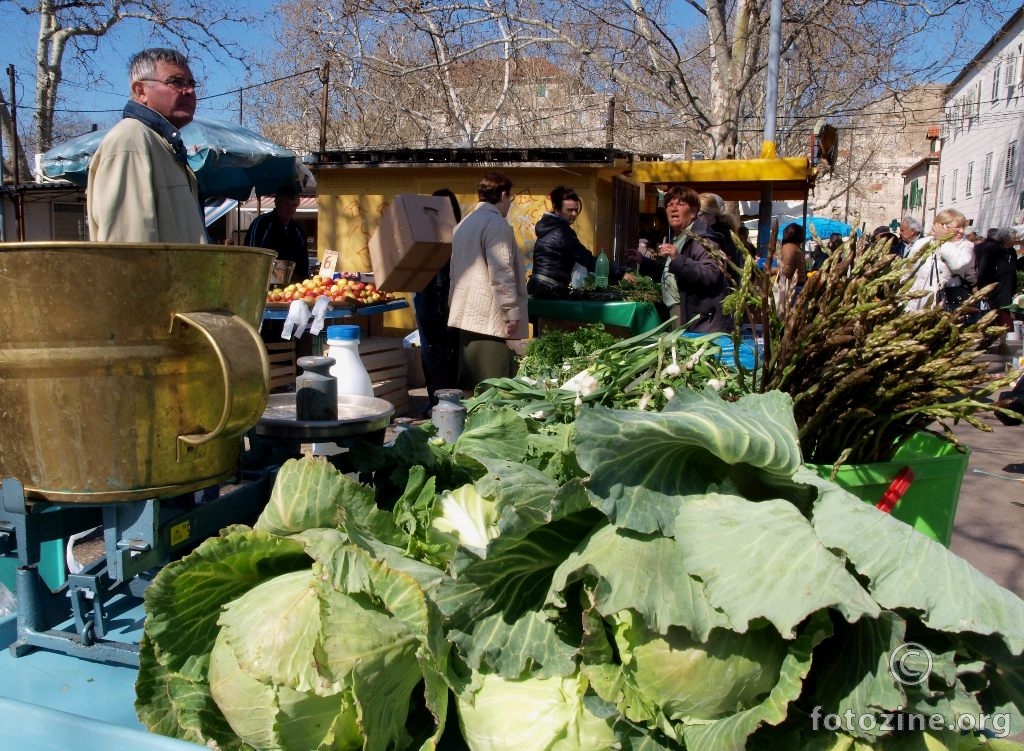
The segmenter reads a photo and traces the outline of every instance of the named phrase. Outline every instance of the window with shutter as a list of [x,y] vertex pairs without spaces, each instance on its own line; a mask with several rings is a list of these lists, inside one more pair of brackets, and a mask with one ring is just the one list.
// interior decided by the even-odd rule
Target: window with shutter
[[88,240],[88,230],[87,217],[84,203],[76,203],[54,202],[52,206],[53,239],[59,241],[79,241]]
[[994,103],[999,100],[1001,95],[1000,86],[1001,65],[995,65],[993,71],[992,85],[991,92],[991,99]]
[[954,169],[952,173],[951,185],[950,190],[950,198],[951,202],[955,202],[957,199],[957,187],[959,175],[959,169]]
[[992,176],[992,169],[994,152],[988,152],[985,156],[983,172],[983,192],[988,192],[991,190]]
[[973,161],[968,163],[965,179],[965,197],[972,197],[974,163]]
[[1013,185],[1016,174],[1017,146],[1018,141],[1013,141],[1008,144],[1006,155],[1006,161],[1004,173],[1004,185]]
[[946,178],[944,175],[940,177],[938,202],[940,206],[944,204],[945,188],[945,184]]

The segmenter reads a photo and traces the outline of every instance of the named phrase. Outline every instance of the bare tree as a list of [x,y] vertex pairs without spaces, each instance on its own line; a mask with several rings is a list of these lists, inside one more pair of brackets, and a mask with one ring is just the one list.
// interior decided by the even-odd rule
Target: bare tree
[[[244,62],[248,52],[237,44],[224,41],[221,35],[232,24],[251,24],[255,19],[252,13],[222,0],[115,0],[105,3],[97,3],[90,0],[40,0],[34,4],[15,0],[0,0],[0,4],[13,6],[39,21],[36,54],[33,130],[30,142],[37,151],[46,151],[53,143],[56,109],[65,66],[72,62],[78,71],[94,82],[104,81],[108,72],[95,68],[93,57],[107,35],[114,29],[130,25],[139,31],[139,48],[161,44],[179,47],[195,58],[197,51],[202,51],[212,58],[225,55]],[[13,139],[8,107],[0,105],[0,111],[5,139]],[[19,147],[23,155],[27,150]]]
[[[663,148],[698,143],[708,158],[760,154],[759,130],[750,126],[763,124],[769,21],[769,0],[687,0],[686,4],[703,22],[690,30],[678,26],[679,4],[669,0],[590,0],[584,4],[535,0],[335,0],[325,3],[297,0],[287,5],[292,39],[300,37],[322,56],[337,61],[337,104],[349,136],[419,145],[446,143],[478,144],[505,137],[511,109],[531,104],[515,88],[525,59],[546,59],[580,87],[578,95],[590,98],[596,109],[614,102],[616,143],[630,148]],[[782,49],[800,46],[784,92],[783,112],[789,117],[786,151],[802,153],[815,120],[844,115],[877,98],[886,89],[900,90],[925,76],[924,61],[935,71],[959,52],[960,36],[952,35],[949,49],[940,50],[923,34],[963,10],[961,0],[878,0],[869,4],[852,0],[816,0],[784,3]],[[387,122],[365,130],[353,120],[377,113]],[[1008,0],[978,0],[989,10],[999,10]],[[520,126],[514,138],[537,141],[541,131],[525,134]],[[929,55],[919,54],[926,43]]]
[[[317,61],[331,61],[331,109],[329,143],[334,146],[425,147],[604,143],[609,96],[591,88],[581,76],[579,59],[564,60],[548,38],[532,33],[518,20],[486,2],[428,5],[397,0],[350,0],[324,4],[303,0],[294,0],[282,6],[283,23],[282,54],[265,72],[277,76]],[[287,93],[279,86],[275,108],[265,110],[268,120],[297,104],[303,110],[301,89]],[[275,127],[265,120],[264,128]]]

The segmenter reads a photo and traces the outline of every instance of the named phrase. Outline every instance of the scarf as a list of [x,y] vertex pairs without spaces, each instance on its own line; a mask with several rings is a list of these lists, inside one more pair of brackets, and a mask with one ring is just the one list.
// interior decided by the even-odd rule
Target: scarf
[[154,110],[131,100],[126,105],[123,110],[123,117],[138,120],[157,133],[171,146],[176,161],[188,166],[186,150],[179,130],[161,115]]

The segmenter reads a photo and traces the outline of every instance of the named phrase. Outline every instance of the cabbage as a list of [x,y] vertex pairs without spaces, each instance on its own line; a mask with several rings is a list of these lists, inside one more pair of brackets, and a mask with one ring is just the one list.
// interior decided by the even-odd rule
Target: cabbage
[[[444,574],[437,569],[401,556],[401,551],[368,534],[354,522],[366,501],[366,493],[324,461],[290,461],[280,469],[274,497],[255,529],[237,525],[202,543],[193,553],[162,568],[145,594],[146,622],[136,686],[136,710],[149,730],[225,751],[273,750],[278,751],[432,749],[443,732],[448,703],[447,666],[449,647],[443,636],[439,615],[427,596]],[[332,518],[345,525],[347,532],[323,526],[282,537],[308,520],[327,525]],[[291,509],[286,498],[298,498],[318,508]]]
[[576,678],[528,678],[508,680],[492,674],[487,675],[476,673],[472,683],[458,695],[457,700],[460,724],[464,738],[472,751],[503,751],[507,749],[518,751],[603,751],[616,746],[616,735],[608,721],[595,715],[583,704],[586,683]]
[[497,523],[498,517],[495,501],[481,496],[472,485],[466,485],[451,491],[444,492],[438,499],[434,506],[428,539],[432,544],[444,543],[451,547],[450,559],[456,547],[462,546],[479,554],[485,550],[489,541],[498,535]]
[[[616,616],[619,625],[615,632],[615,641],[622,658],[624,676],[638,693],[646,698],[671,720],[697,719],[710,720],[722,718],[760,703],[778,682],[780,668],[789,645],[769,626],[743,635],[723,628],[713,629],[706,642],[700,643],[683,627],[670,627],[667,634],[661,635],[649,628],[631,611],[624,611]],[[640,715],[633,706],[629,714],[636,719],[651,719]]]
[[[149,729],[226,751],[272,748],[448,751],[462,747],[447,716],[449,691],[454,692],[460,730],[472,751],[593,749],[737,751],[749,748],[954,748],[956,732],[892,733],[879,721],[874,727],[814,728],[807,720],[815,712],[840,717],[905,712],[958,717],[1000,713],[1016,733],[1024,724],[1024,603],[936,543],[802,467],[789,398],[781,394],[752,395],[735,402],[682,392],[661,413],[581,408],[570,432],[535,434],[538,425],[508,413],[472,414],[449,459],[423,450],[430,432],[406,431],[389,461],[371,465],[384,483],[406,483],[394,515],[375,506],[391,497],[350,481],[325,463],[310,458],[282,466],[268,507],[255,528],[232,527],[159,573],[146,594],[147,620],[137,690],[139,715]],[[889,659],[907,641],[929,649],[935,668],[923,685],[904,685],[890,673]]]
[[[364,597],[353,597],[338,591],[308,570],[286,574],[267,581],[226,606],[219,621],[220,630],[211,653],[209,679],[212,697],[237,735],[255,748],[306,751],[313,749],[361,749],[364,743],[358,720],[369,711],[364,708],[386,701],[389,706],[408,707],[413,689],[421,679],[416,656],[418,641],[407,625],[376,607]],[[385,716],[386,723],[375,725],[375,738],[385,747],[406,747],[409,741],[403,712]]]

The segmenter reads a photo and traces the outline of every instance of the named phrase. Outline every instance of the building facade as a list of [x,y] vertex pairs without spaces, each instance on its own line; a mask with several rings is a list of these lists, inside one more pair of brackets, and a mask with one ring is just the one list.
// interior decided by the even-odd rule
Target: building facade
[[964,213],[973,229],[981,234],[992,228],[1004,227],[1024,223],[1024,42],[1024,6],[1003,26],[949,85],[945,100],[936,209],[954,208]]
[[839,126],[839,160],[832,175],[819,177],[815,193],[814,208],[816,214],[838,220],[868,232],[899,219],[904,211],[905,173],[929,158],[935,150],[935,129],[941,119],[944,87],[940,85],[923,85],[901,92],[890,92],[866,107],[851,122]]
[[913,164],[902,173],[904,185],[902,206],[903,216],[911,216],[919,220],[924,228],[929,228],[935,215],[938,196],[940,126],[932,126],[928,132],[929,139],[933,145],[929,154]]

